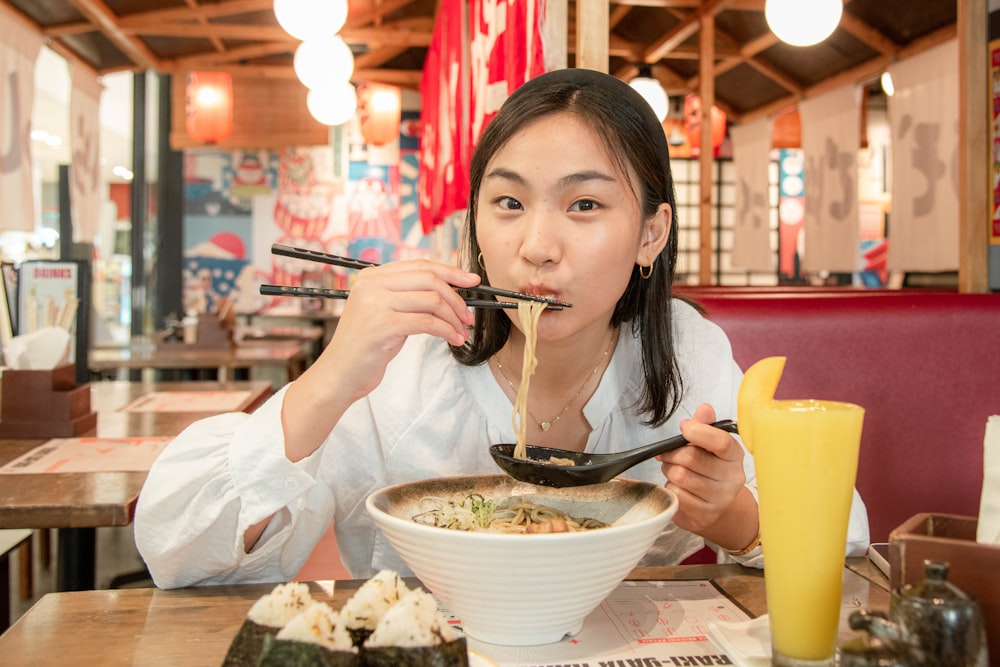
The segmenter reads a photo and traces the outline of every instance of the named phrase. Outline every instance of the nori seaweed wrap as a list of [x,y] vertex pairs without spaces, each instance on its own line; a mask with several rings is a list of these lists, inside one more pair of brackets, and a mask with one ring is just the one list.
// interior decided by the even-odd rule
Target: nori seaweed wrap
[[288,621],[313,602],[307,585],[303,583],[287,583],[276,586],[272,591],[255,602],[231,643],[223,662],[223,667],[257,667],[267,644]]
[[342,624],[338,613],[323,602],[315,602],[300,614],[289,621],[274,638],[267,641],[259,667],[358,667],[361,663],[357,650],[352,644],[350,636]]
[[469,666],[467,643],[465,637],[460,638],[435,646],[413,647],[384,647],[362,648],[362,664],[366,667],[465,667]]
[[270,641],[266,651],[260,662],[260,667],[357,667],[362,664],[357,653],[332,651],[317,644],[292,640],[279,640],[275,639]]
[[467,667],[469,663],[466,639],[450,626],[437,607],[437,602],[430,593],[422,590],[415,590],[408,593],[387,611],[361,649],[362,663],[367,667]]

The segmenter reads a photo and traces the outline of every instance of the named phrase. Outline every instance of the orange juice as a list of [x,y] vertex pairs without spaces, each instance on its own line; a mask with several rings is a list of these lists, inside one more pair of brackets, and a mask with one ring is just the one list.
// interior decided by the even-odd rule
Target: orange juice
[[829,401],[787,400],[754,405],[752,421],[755,465],[758,485],[767,605],[775,664],[781,664],[781,657],[818,661],[830,659],[834,654],[839,622],[846,541],[852,495],[855,482],[864,409],[857,405]]

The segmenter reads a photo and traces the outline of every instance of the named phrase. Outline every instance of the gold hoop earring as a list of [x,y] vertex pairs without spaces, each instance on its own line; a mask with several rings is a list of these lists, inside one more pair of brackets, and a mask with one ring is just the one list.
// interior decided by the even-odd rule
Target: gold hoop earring
[[640,277],[644,280],[648,280],[652,276],[653,270],[653,262],[649,266],[645,267],[641,265],[638,266]]
[[480,268],[484,271],[486,270],[483,259],[483,253],[479,252],[477,259],[477,262]]

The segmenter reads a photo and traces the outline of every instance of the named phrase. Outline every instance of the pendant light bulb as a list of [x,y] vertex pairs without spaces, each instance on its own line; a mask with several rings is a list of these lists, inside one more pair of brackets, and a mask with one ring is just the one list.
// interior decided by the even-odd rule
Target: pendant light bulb
[[667,117],[669,106],[669,99],[664,89],[658,80],[649,76],[637,76],[630,81],[629,85],[635,90],[649,103],[661,125]]
[[787,43],[796,46],[809,46],[820,42],[827,38],[838,27],[843,11],[843,0],[811,0],[807,2],[800,0],[765,0],[765,17],[769,27],[778,38]]

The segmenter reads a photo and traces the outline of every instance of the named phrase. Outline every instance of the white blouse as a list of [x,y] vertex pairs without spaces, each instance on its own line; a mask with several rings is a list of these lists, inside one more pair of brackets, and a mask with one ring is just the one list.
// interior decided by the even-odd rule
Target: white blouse
[[[443,339],[413,335],[389,365],[382,382],[372,393],[351,406],[316,452],[295,464],[286,459],[280,416],[284,387],[252,414],[234,413],[207,418],[190,426],[169,445],[154,464],[139,499],[135,521],[135,541],[157,585],[166,588],[209,584],[287,581],[296,575],[333,519],[342,562],[354,578],[368,578],[383,567],[410,573],[373,524],[363,504],[370,493],[387,485],[433,477],[500,472],[487,451],[490,444],[516,441],[511,420],[512,406],[486,364],[470,368],[455,361]],[[683,400],[674,415],[659,428],[644,427],[633,408],[641,394],[642,369],[639,344],[627,327],[623,327],[619,343],[595,393],[583,409],[592,428],[586,451],[603,453],[631,448],[678,434],[678,424],[704,402],[714,406],[718,419],[736,418],[736,397],[742,374],[734,361],[726,334],[685,302],[674,301],[676,345],[684,386]],[[642,565],[674,565],[704,546],[704,540],[671,524],[643,560]],[[868,526],[865,506],[855,491],[847,554],[862,555],[868,544]],[[624,476],[664,484],[659,462],[650,459],[630,469]],[[248,527],[275,515],[251,553],[244,553],[243,536]],[[736,560],[720,551],[719,559],[761,566],[760,548]],[[757,496],[753,460],[748,453],[744,460],[748,488]]]

